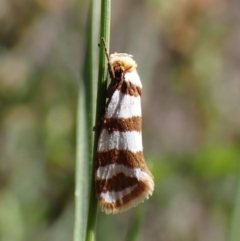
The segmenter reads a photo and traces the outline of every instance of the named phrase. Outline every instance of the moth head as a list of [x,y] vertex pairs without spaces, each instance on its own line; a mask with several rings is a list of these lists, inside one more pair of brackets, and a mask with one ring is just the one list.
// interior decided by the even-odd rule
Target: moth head
[[132,72],[132,71],[136,70],[137,65],[135,61],[133,60],[133,56],[125,53],[115,53],[110,55],[110,64],[111,64],[116,77],[121,77],[122,73],[128,72]]

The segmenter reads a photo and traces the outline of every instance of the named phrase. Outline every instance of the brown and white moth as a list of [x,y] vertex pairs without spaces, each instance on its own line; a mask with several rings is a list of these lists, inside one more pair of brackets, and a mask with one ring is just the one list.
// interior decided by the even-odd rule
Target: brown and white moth
[[125,211],[135,206],[152,195],[154,188],[153,176],[148,169],[144,159],[142,141],[141,97],[142,85],[138,74],[136,70],[137,66],[131,55],[123,53],[114,53],[109,56],[107,52],[105,43],[103,39],[106,54],[108,61],[108,69],[111,81],[107,91],[107,96],[108,100],[106,106],[105,113],[102,122],[97,151],[95,180],[96,184],[96,193],[102,210],[108,214],[113,214]]

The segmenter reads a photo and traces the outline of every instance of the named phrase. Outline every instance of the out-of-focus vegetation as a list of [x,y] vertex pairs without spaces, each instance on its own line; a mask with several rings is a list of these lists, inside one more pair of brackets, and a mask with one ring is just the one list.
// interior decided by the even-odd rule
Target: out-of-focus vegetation
[[[145,156],[149,166],[154,175],[156,188],[153,197],[143,204],[144,212],[139,236],[140,240],[173,241],[177,240],[220,241],[227,240],[233,215],[236,198],[240,156],[240,82],[239,61],[240,57],[239,38],[240,2],[221,0],[196,0],[122,1],[112,0],[111,41],[111,52],[126,52],[134,55],[144,87],[143,98],[143,137]],[[0,6],[0,240],[6,241],[51,240],[71,240],[73,233],[74,209],[74,186],[76,142],[76,114],[78,89],[85,49],[86,22],[89,5],[87,1],[45,0],[2,0]],[[123,214],[112,216],[100,214],[98,218],[97,240],[124,240],[128,232],[128,227],[136,209]]]

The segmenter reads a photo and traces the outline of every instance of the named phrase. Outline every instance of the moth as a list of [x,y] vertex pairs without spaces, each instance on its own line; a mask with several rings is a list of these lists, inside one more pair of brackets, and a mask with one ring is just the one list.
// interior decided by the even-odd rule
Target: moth
[[104,116],[102,118],[100,135],[98,140],[98,144],[96,158],[96,170],[95,174],[96,194],[98,200],[103,211],[108,214],[114,214],[123,212],[135,206],[149,197],[153,193],[154,187],[153,177],[146,164],[143,153],[142,136],[142,117],[141,104],[142,84],[136,69],[137,65],[133,58],[133,56],[125,53],[116,53],[109,55],[106,46],[104,39],[102,38],[108,63],[108,70],[111,81],[107,89],[107,99]]

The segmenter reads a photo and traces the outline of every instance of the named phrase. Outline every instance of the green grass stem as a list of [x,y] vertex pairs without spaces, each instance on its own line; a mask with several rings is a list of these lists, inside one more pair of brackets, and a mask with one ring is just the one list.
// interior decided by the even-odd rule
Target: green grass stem
[[231,241],[239,241],[240,239],[240,175],[239,177],[237,193],[236,201],[234,211],[232,215],[232,220],[230,230],[230,234],[228,240]]
[[[86,236],[86,241],[94,241],[95,239],[96,224],[97,214],[97,202],[95,194],[94,166],[94,161],[96,157],[97,145],[100,129],[96,129],[94,139],[93,155],[92,162],[92,167],[89,173],[90,173],[91,182],[90,191],[89,209]],[[107,63],[104,52],[104,49],[101,43],[100,47],[98,76],[97,95],[96,117],[95,121],[95,125],[97,125],[103,115],[106,98],[107,76]],[[105,38],[105,39],[109,44],[110,36],[110,0],[101,0],[101,11],[100,32],[100,36]],[[100,42],[100,37],[98,41]]]
[[73,241],[85,241],[87,232],[88,214],[89,210],[91,183],[92,179],[93,159],[93,136],[94,138],[93,128],[95,121],[96,103],[95,99],[96,95],[97,75],[97,64],[96,62],[98,54],[98,49],[97,44],[99,36],[99,10],[100,0],[92,0],[89,10],[88,19],[86,38],[86,48],[85,59],[79,87],[79,98],[77,116],[77,143],[76,166],[75,208],[75,217],[74,234]]
[[142,219],[141,219],[143,215],[144,210],[144,206],[142,204],[134,209],[134,211],[130,225],[128,229],[127,235],[125,240],[128,241],[136,241],[138,240],[140,228]]

